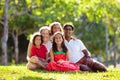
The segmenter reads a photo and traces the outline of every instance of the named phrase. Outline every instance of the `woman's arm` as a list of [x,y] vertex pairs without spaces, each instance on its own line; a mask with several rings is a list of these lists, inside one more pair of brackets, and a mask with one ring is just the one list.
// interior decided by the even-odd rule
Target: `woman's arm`
[[50,60],[53,61],[54,61],[54,56],[52,48],[50,50]]
[[32,43],[30,41],[28,46],[27,53],[27,58],[28,62],[29,60],[31,56],[31,55]]

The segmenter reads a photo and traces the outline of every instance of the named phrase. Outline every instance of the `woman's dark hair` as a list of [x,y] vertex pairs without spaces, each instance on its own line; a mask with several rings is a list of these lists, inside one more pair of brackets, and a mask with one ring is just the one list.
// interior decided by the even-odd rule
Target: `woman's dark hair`
[[42,35],[38,34],[39,33],[34,33],[33,36],[32,42],[34,46],[35,44],[35,38],[38,36],[42,37],[41,38],[41,42],[40,46],[43,42],[43,38]]
[[57,25],[60,27],[60,31],[63,32],[63,30],[61,24],[58,22],[54,22],[49,25],[50,29],[50,35],[53,35],[54,34],[53,31],[54,26]]
[[63,40],[62,44],[61,45],[62,48],[65,53],[66,53],[68,49],[67,48],[64,43],[64,38],[62,34],[63,33],[57,32],[56,32],[53,37],[53,42],[52,46],[53,52],[54,52],[58,51],[57,46],[57,44],[55,42],[55,36],[56,34],[60,34]]

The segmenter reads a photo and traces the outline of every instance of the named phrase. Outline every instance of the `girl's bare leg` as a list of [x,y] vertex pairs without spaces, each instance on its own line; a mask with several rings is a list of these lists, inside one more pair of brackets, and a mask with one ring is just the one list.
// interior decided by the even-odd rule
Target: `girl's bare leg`
[[30,62],[37,64],[40,69],[41,67],[44,68],[45,68],[45,67],[39,59],[38,57],[34,56],[32,56],[30,60]]
[[37,68],[37,65],[33,63],[29,62],[28,62],[26,66],[28,70],[29,69],[32,70]]

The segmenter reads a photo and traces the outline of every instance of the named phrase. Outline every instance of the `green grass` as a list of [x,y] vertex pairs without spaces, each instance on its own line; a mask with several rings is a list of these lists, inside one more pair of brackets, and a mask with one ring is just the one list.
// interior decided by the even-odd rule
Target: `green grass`
[[49,72],[51,71],[39,70],[32,70],[34,71],[26,69],[26,66],[24,65],[20,65],[14,66],[16,65],[11,65],[9,66],[0,66],[0,80],[120,80],[120,69],[116,68],[108,68],[108,72],[100,72],[96,73],[84,72],[59,72],[53,71]]

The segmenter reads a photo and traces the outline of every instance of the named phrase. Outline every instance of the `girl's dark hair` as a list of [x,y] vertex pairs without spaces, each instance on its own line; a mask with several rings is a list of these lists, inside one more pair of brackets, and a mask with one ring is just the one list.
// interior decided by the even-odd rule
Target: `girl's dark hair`
[[42,35],[41,35],[38,33],[34,33],[33,36],[32,42],[34,46],[35,44],[35,38],[38,36],[42,37],[41,38],[41,42],[40,46],[43,42],[43,38]]
[[55,36],[56,34],[60,34],[63,40],[62,44],[61,45],[62,48],[65,53],[66,53],[68,49],[67,48],[64,43],[64,38],[62,34],[63,33],[57,32],[56,32],[53,37],[53,42],[52,46],[53,52],[54,52],[58,51],[57,46],[57,44],[55,42]]

